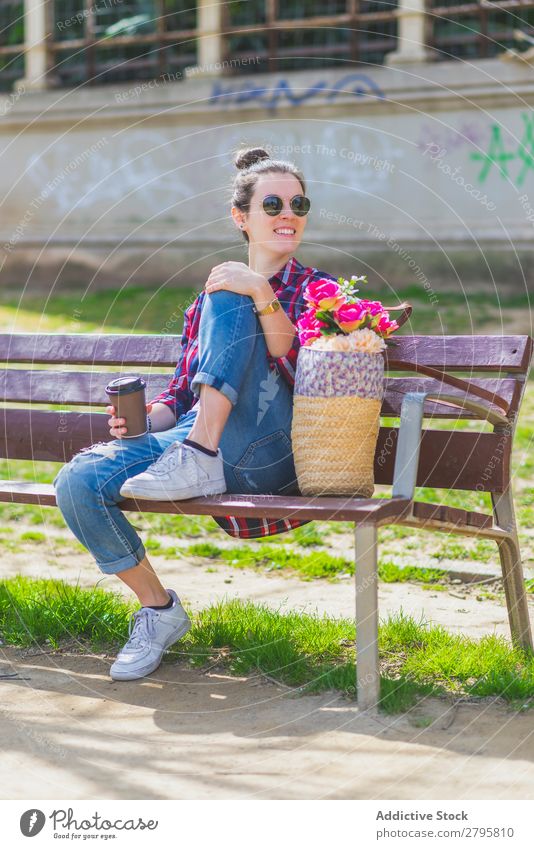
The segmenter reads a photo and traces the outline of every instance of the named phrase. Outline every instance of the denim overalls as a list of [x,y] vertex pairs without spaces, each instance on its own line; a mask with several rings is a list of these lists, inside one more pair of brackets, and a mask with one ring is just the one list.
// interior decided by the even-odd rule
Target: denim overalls
[[[289,493],[298,491],[291,445],[292,391],[277,371],[269,369],[266,343],[260,322],[253,310],[253,300],[248,296],[221,290],[207,296],[202,310],[198,339],[199,366],[191,387],[197,397],[200,393],[200,383],[206,383],[220,390],[233,404],[219,444],[223,456],[226,484],[228,493]],[[117,505],[122,499],[120,488],[126,479],[142,472],[157,459],[170,444],[177,440],[182,441],[188,436],[197,415],[198,402],[177,419],[175,426],[165,431],[99,443],[84,449],[59,471],[54,481],[58,506],[72,532],[92,554],[102,572],[113,574],[136,566],[145,557],[145,549],[137,532]]]

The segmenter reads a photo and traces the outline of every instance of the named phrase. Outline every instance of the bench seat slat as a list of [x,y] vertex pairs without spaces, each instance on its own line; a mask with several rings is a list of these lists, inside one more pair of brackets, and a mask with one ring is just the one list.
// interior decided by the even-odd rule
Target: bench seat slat
[[[62,334],[42,334],[6,333],[0,334],[0,362],[35,363],[125,365],[156,365],[175,366],[179,355],[181,326],[174,335]],[[400,336],[393,339],[395,345],[388,348],[387,357],[390,370],[399,367],[399,363],[406,360],[433,367],[454,370],[491,372],[502,371],[526,373],[532,354],[532,339],[527,335],[509,336]]]
[[[268,511],[271,518],[309,518],[310,512],[319,519],[324,520],[335,518],[348,521],[357,517],[368,520],[401,517],[408,502],[404,499],[358,499],[323,497],[319,500],[302,496],[223,495],[191,499],[179,502],[141,501],[137,502],[133,499],[125,499],[120,503],[121,509],[180,514],[219,515],[247,515],[261,517]],[[493,516],[448,506],[421,502],[414,502],[414,517],[423,524],[428,521],[438,521],[455,525],[489,529],[493,526]],[[0,502],[39,504],[43,506],[56,506],[55,492],[52,484],[38,484],[30,482],[0,480]]]
[[[106,383],[126,373],[112,372],[104,374],[97,370],[93,372],[80,372],[16,369],[0,370],[0,398],[5,402],[26,402],[31,398],[33,403],[95,406],[109,403],[105,390]],[[386,390],[382,411],[383,416],[399,416],[403,398],[407,392],[438,392],[442,387],[441,382],[430,378],[413,378],[389,377],[386,382]],[[515,413],[521,394],[521,382],[512,378],[480,378],[470,382],[506,399],[510,405],[510,413]],[[148,374],[134,368],[131,373],[140,374],[147,382],[147,401],[156,396],[166,389],[174,372]],[[456,419],[460,417],[459,409],[429,401],[425,404],[425,416],[448,419]],[[459,398],[463,397],[462,391],[452,387],[446,387],[447,393]],[[461,418],[474,419],[475,415],[466,411]]]
[[[473,532],[484,531],[491,536],[499,536],[491,515],[477,513],[443,505],[419,502],[414,503],[413,518],[407,518],[409,503],[406,499],[355,499],[323,497],[319,500],[298,496],[254,496],[252,501],[249,495],[223,495],[191,499],[179,502],[144,501],[138,503],[133,499],[126,499],[119,503],[122,510],[186,515],[231,516],[248,516],[262,518],[268,513],[270,518],[354,521],[361,524],[370,523],[378,524],[399,522],[421,528],[436,522]],[[37,484],[29,482],[0,480],[0,502],[32,504],[55,507],[57,502],[52,484]]]
[[[209,496],[176,502],[168,502],[126,499],[120,503],[121,509],[148,512],[161,512],[175,514],[221,516],[231,515],[236,517],[245,516],[261,518],[267,515],[273,518],[310,519],[368,522],[375,522],[403,516],[411,504],[408,499],[354,499],[339,497],[307,497],[303,496],[243,495],[224,494],[217,496]],[[53,485],[28,482],[0,480],[0,502],[38,504],[42,506],[56,506],[55,494]]]

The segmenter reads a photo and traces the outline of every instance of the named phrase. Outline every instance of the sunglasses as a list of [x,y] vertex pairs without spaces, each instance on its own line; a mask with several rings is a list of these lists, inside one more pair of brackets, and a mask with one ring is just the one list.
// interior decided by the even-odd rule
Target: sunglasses
[[[308,214],[311,204],[310,199],[303,195],[296,195],[290,199],[289,205],[291,209],[297,216],[302,217]],[[282,211],[284,203],[281,197],[273,194],[265,197],[262,203],[264,212],[271,216],[276,216]]]

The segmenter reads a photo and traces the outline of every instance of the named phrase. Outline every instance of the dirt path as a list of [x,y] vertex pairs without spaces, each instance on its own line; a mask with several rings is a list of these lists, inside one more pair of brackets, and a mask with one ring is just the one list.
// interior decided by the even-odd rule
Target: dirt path
[[531,714],[516,714],[492,702],[454,706],[430,698],[407,714],[393,718],[360,714],[354,704],[330,693],[315,697],[300,697],[259,678],[240,679],[191,671],[167,662],[144,682],[113,683],[107,676],[109,660],[98,656],[40,655],[6,648],[2,652],[2,672],[17,672],[21,678],[1,680],[0,736],[3,741],[0,781],[1,798],[78,799],[278,798],[291,799],[351,798],[356,799],[525,799],[534,796],[534,732]]
[[[0,646],[0,673],[19,676],[1,678],[0,728],[4,752],[0,764],[0,791],[2,798],[137,799],[217,798],[522,799],[534,797],[534,726],[531,712],[517,714],[499,702],[461,702],[427,699],[403,716],[361,715],[354,703],[332,693],[302,697],[261,677],[238,678],[184,668],[168,661],[147,680],[117,684],[109,679],[110,657],[45,653]],[[172,585],[195,610],[225,596],[245,598],[277,607],[352,617],[354,613],[354,580],[305,582],[275,574],[200,565],[194,559],[175,561],[152,555],[152,561],[168,587]],[[475,637],[494,632],[510,637],[504,600],[476,600],[481,589],[458,584],[443,592],[426,590],[416,583],[379,584],[380,617],[400,611]],[[122,585],[115,577],[103,578],[87,553],[50,556],[44,546],[32,554],[11,552],[3,561],[3,576],[60,577],[87,587],[102,579],[100,585],[117,591]]]

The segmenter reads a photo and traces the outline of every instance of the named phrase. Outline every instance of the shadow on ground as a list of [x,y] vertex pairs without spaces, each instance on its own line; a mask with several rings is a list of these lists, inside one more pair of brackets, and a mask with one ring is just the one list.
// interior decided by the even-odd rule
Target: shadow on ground
[[407,714],[392,717],[358,712],[356,704],[333,693],[302,697],[261,677],[233,678],[215,670],[205,673],[168,662],[149,678],[136,682],[112,682],[108,675],[110,659],[103,656],[57,654],[6,648],[2,650],[2,671],[1,686],[0,733],[3,743],[0,785],[3,798],[90,799],[268,798],[436,799],[531,798],[534,781],[534,730],[531,713],[519,714],[499,702],[458,703],[427,698]]

